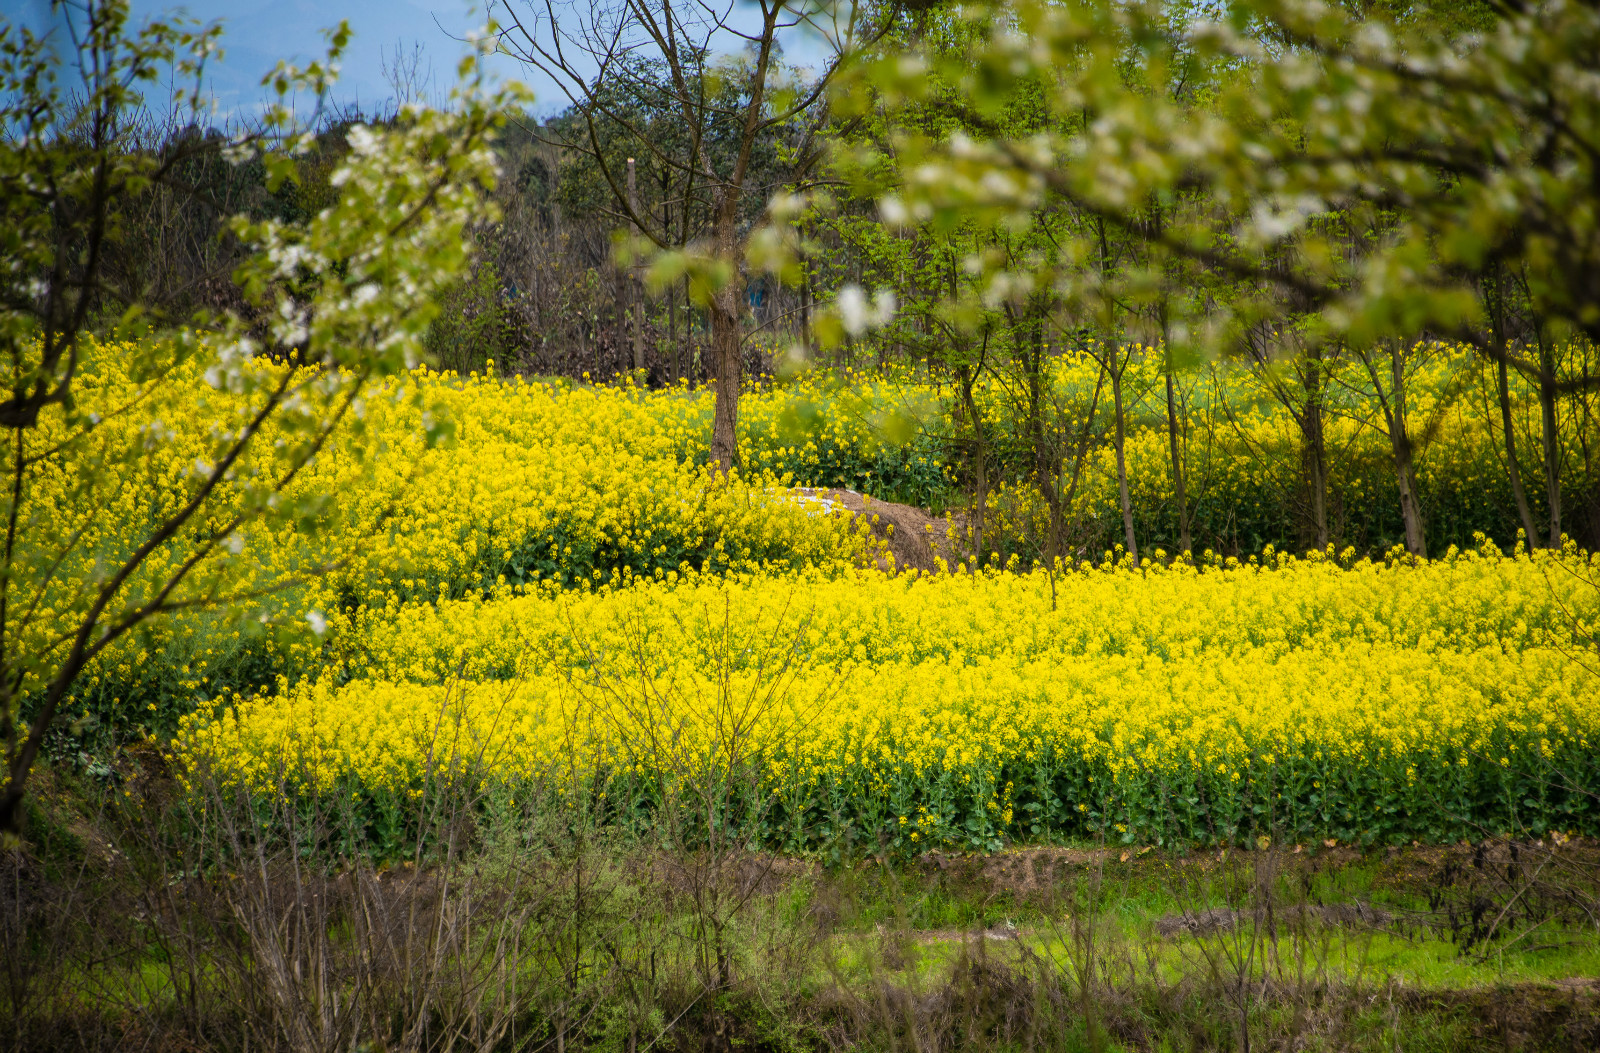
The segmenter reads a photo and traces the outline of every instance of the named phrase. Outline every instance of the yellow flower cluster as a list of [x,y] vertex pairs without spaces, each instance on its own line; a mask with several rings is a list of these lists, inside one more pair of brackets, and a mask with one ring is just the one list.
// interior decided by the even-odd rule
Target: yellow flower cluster
[[1507,557],[1488,547],[1427,563],[1361,561],[1347,568],[1322,555],[1219,565],[1061,570],[1053,586],[1046,572],[890,577],[875,571],[680,577],[585,593],[551,591],[365,610],[339,626],[329,675],[189,720],[178,747],[184,761],[263,787],[286,777],[325,792],[340,787],[381,799],[401,799],[438,774],[509,783],[573,772],[648,786],[745,766],[769,837],[796,849],[833,835],[984,847],[1000,838],[1098,834],[1156,840],[1227,840],[1257,833],[1364,840],[1457,836],[1467,828],[1593,824],[1600,671],[1572,656],[1595,645],[1598,566],[1576,552]]
[[[390,480],[313,479],[340,495],[344,520],[360,527],[379,524],[332,582],[342,606],[423,599],[550,580],[569,585],[687,569],[725,571],[762,567],[849,566],[865,558],[868,543],[844,519],[817,517],[780,494],[784,479],[759,471],[724,479],[690,460],[684,450],[706,445],[705,437],[672,411],[683,398],[653,396],[643,391],[422,373],[411,381],[423,387],[429,412],[455,423],[455,438],[413,458],[395,457]],[[369,399],[369,430],[376,435],[406,435],[418,426],[390,401]],[[405,486],[401,475],[410,472],[417,482]]]
[[[199,494],[217,457],[248,420],[252,402],[206,384],[201,360],[176,343],[90,342],[75,380],[73,410],[55,405],[42,414],[37,429],[18,433],[25,465],[17,508],[16,548],[10,554],[12,616],[6,620],[6,646],[23,675],[20,694],[25,698],[56,669],[55,662],[104,584],[145,543],[152,549],[103,613],[103,624],[114,624],[130,610],[151,602],[175,571],[189,561],[200,541],[212,541],[216,554],[193,569],[186,585],[168,598],[177,604],[260,585],[305,556],[305,545],[287,530],[282,545],[273,538],[218,537],[259,483],[282,467],[283,447],[301,438],[269,420],[250,451],[233,465],[227,482],[189,525],[164,540],[155,534],[160,525]],[[100,691],[122,692],[156,667],[171,680],[167,692],[192,696],[205,690],[209,673],[237,640],[236,630],[200,633],[205,643],[186,649],[176,661],[153,662],[171,637],[157,624],[124,640],[90,668],[76,688],[81,697]],[[268,380],[283,375],[284,366],[262,363],[255,368]],[[187,635],[211,615],[194,615]],[[248,541],[252,559],[237,558]]]
[[[192,703],[237,683],[229,671],[263,664],[296,674],[320,660],[321,643],[306,627],[338,612],[554,583],[590,586],[689,570],[726,571],[812,567],[833,571],[871,560],[877,543],[847,518],[822,516],[783,495],[785,480],[764,469],[720,477],[682,452],[705,443],[689,410],[710,400],[704,393],[657,396],[644,392],[419,371],[369,389],[331,441],[280,496],[297,514],[263,517],[216,549],[174,599],[221,594],[251,597],[226,617],[202,608],[156,622],[105,651],[77,688],[78,701],[113,709],[129,697],[156,697]],[[206,383],[206,356],[181,357],[169,345],[108,343],[89,347],[79,382],[75,420],[56,411],[29,440],[38,463],[25,494],[16,579],[44,583],[24,650],[42,651],[94,596],[90,588],[144,541],[164,518],[194,496],[254,402]],[[305,438],[273,416],[197,522],[157,547],[125,589],[125,606],[136,606],[284,467],[286,451]],[[164,367],[134,375],[130,366],[170,354]],[[263,363],[252,367],[273,375],[284,367]],[[267,587],[305,578],[289,590]]]
[[[1188,502],[1196,537],[1232,537],[1246,550],[1306,533],[1304,437],[1279,395],[1302,404],[1307,397],[1291,375],[1220,365],[1183,373],[1178,378]],[[1425,435],[1415,467],[1432,549],[1462,542],[1478,529],[1509,545],[1520,525],[1509,484],[1493,366],[1464,346],[1430,345],[1416,349],[1407,380],[1407,410],[1413,435]],[[1397,484],[1380,406],[1359,363],[1335,359],[1324,363],[1323,420],[1329,506],[1338,530],[1355,544],[1375,547],[1402,536]],[[1137,538],[1141,546],[1178,537],[1178,520],[1166,418],[1162,357],[1157,349],[1136,347],[1123,384],[1129,425],[1125,453]],[[1103,441],[1090,449],[1068,518],[1075,527],[1071,541],[1096,557],[1123,539],[1114,448]],[[1003,555],[1039,556],[1048,521],[1045,501],[1029,483],[1007,480],[994,488],[986,547]],[[1053,360],[1048,381],[1055,401],[1068,412],[1057,426],[1070,435],[1090,404],[1098,366],[1091,356],[1069,354]],[[1568,490],[1586,492],[1599,484],[1590,452],[1600,440],[1593,417],[1576,409],[1570,426],[1563,424],[1556,440]],[[991,380],[976,392],[996,458],[1027,446],[1019,431],[1022,409],[1005,385]],[[1535,387],[1514,375],[1509,390],[1524,479],[1537,479],[1541,413]],[[1566,375],[1591,374],[1600,367],[1600,350],[1583,344],[1561,349]],[[1541,487],[1529,484],[1528,497],[1540,519]],[[1108,397],[1103,391],[1098,413],[1109,421]]]

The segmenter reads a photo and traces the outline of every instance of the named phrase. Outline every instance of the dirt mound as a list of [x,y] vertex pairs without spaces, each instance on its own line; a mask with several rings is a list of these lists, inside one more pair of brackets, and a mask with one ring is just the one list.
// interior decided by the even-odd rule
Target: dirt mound
[[[853,491],[840,489],[797,488],[793,491],[801,501],[817,504],[825,512],[848,511],[868,521],[875,536],[886,542],[896,570],[915,569],[926,572],[937,571],[940,557],[952,566],[967,557],[964,546],[948,535],[954,527],[958,537],[964,533],[964,524],[955,516],[937,517],[918,507],[879,500]],[[885,560],[879,565],[889,570]]]

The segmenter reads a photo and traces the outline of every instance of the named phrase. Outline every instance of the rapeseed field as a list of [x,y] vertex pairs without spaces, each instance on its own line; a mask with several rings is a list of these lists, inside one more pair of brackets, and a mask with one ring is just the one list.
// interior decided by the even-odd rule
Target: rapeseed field
[[262,788],[353,795],[361,809],[392,813],[439,778],[505,787],[569,778],[615,798],[622,820],[647,822],[667,780],[734,764],[752,770],[740,813],[760,817],[759,837],[796,850],[844,838],[911,851],[926,847],[992,848],[1007,839],[1100,838],[1163,844],[1282,837],[1362,843],[1454,839],[1485,830],[1593,829],[1599,778],[1592,745],[1600,731],[1600,666],[1594,661],[1595,565],[1576,552],[1507,558],[1488,546],[1428,563],[1277,557],[1242,564],[1065,570],[1052,591],[1046,572],[923,575],[771,573],[720,578],[697,573],[579,593],[540,588],[521,595],[362,610],[329,630],[339,648],[322,676],[188,718],[178,741],[185,761]]
[[[590,796],[615,821],[649,826],[685,786],[714,775],[730,788],[719,817],[759,842],[795,850],[992,848],[1010,840],[1093,838],[1164,844],[1283,838],[1360,843],[1456,839],[1490,831],[1596,830],[1597,563],[1577,548],[1530,553],[1483,537],[1430,561],[1326,551],[1132,562],[1085,545],[1051,569],[1012,558],[930,574],[885,574],[864,524],[792,500],[788,485],[849,483],[948,489],[959,465],[940,451],[941,389],[916,376],[839,385],[823,376],[768,388],[745,399],[746,472],[719,476],[701,462],[711,406],[708,393],[420,371],[373,390],[299,484],[330,496],[316,525],[226,539],[242,584],[273,583],[230,616],[184,610],[103,652],[72,703],[79,711],[162,743],[182,771],[252,791],[348,802],[356,837],[404,827],[408,801],[439,783],[510,798],[535,786]],[[58,603],[121,543],[117,524],[156,515],[191,491],[199,439],[233,419],[229,396],[180,359],[152,395],[107,344],[87,372],[84,403],[105,416],[80,478],[63,475],[38,492],[79,543],[68,548]],[[1483,417],[1463,410],[1440,426],[1429,470],[1467,493],[1485,470]],[[1236,422],[1259,451],[1290,442],[1283,421],[1259,407]],[[1156,492],[1154,426],[1132,439],[1135,491]],[[167,542],[149,573],[183,557],[213,527],[203,523]],[[1279,470],[1216,447],[1219,480]],[[1105,480],[1093,476],[1081,514],[1101,516]],[[231,501],[250,501],[250,465],[243,465]],[[93,467],[137,463],[138,474],[94,473]],[[1061,361],[1063,391],[1082,381]]]

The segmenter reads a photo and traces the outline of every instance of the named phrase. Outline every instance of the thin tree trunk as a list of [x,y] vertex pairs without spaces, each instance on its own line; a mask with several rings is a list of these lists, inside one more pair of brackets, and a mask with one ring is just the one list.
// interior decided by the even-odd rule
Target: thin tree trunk
[[1521,475],[1517,453],[1509,388],[1508,343],[1505,326],[1505,275],[1496,259],[1486,275],[1483,284],[1484,301],[1488,310],[1492,343],[1497,356],[1497,394],[1504,440],[1508,477],[1526,541],[1530,548],[1537,545],[1537,534]]
[[1590,388],[1589,351],[1579,356],[1580,379],[1582,384],[1577,393],[1578,405],[1578,419],[1574,430],[1579,443],[1583,461],[1583,481],[1588,494],[1588,536],[1583,542],[1591,549],[1595,548],[1595,535],[1600,532],[1600,481],[1596,481],[1592,438],[1595,419],[1590,398]]
[[[677,332],[677,299],[675,286],[669,284],[664,288],[667,310],[666,342],[662,349],[661,367],[667,386],[674,385],[680,377],[681,355]],[[661,175],[662,229],[664,236],[671,238],[672,224],[670,189],[670,172],[663,168]]]
[[[1114,339],[1108,345],[1114,409],[1114,446],[1126,549],[1134,565],[1138,566],[1138,560],[1126,466],[1125,447],[1125,409],[1122,394],[1122,380],[1126,362],[1122,361],[1120,343]],[[1100,249],[1098,268],[1102,279],[1108,277],[1112,269],[1112,258],[1106,222],[1103,218],[1096,218],[1096,230]]]
[[[628,280],[629,297],[631,303],[632,355],[632,368],[637,373],[644,370],[644,335],[643,288],[639,278],[638,266],[629,267]],[[630,211],[634,215],[638,215],[638,206],[635,158],[628,157],[626,167],[626,185]]]
[[1049,515],[1045,545],[1047,560],[1055,556],[1053,533],[1060,513],[1054,484],[1059,465],[1059,457],[1047,441],[1044,417],[1045,398],[1044,393],[1044,317],[1041,309],[1028,323],[1026,344],[1023,357],[1027,386],[1027,425],[1032,454],[1032,474],[1036,487],[1045,498]]
[[1401,507],[1406,548],[1415,557],[1426,558],[1425,528],[1416,486],[1414,446],[1408,431],[1404,362],[1404,355],[1399,342],[1389,342],[1385,348],[1390,360],[1390,386],[1387,393],[1369,350],[1361,352],[1360,357],[1371,381],[1383,415],[1390,443]]
[[[1064,496],[1053,478],[1047,494],[1051,515],[1049,545],[1047,554],[1051,589],[1051,611],[1057,610],[1056,562],[1060,555],[1066,510],[1072,506],[1087,458],[1092,426],[1105,380],[1106,372],[1103,363],[1097,373],[1097,380],[1089,409],[1084,419],[1074,451],[1071,477]],[[1074,516],[1074,530],[1077,524]]]
[[676,384],[682,375],[682,347],[678,342],[677,327],[678,319],[676,290],[670,287],[666,291],[668,306],[668,341],[672,356],[667,363],[669,383]]
[[[802,249],[799,261],[801,276],[799,324],[802,339],[808,358],[812,351],[811,340],[811,322],[813,298],[812,270],[809,258]],[[802,246],[806,244],[805,239],[804,221],[800,220],[798,229],[799,241]]]
[[1417,489],[1415,469],[1415,452],[1408,428],[1403,354],[1397,342],[1390,345],[1391,376],[1393,409],[1390,431],[1404,526],[1406,546],[1411,554],[1420,558],[1426,558],[1425,528]]
[[1509,389],[1509,371],[1505,356],[1506,348],[1504,342],[1497,339],[1496,344],[1501,353],[1497,366],[1497,393],[1505,446],[1508,476],[1514,499],[1527,543],[1531,547],[1536,545],[1538,536],[1527,500],[1518,462]]
[[1175,395],[1174,366],[1170,341],[1170,333],[1164,306],[1161,318],[1163,353],[1163,365],[1169,445],[1169,454],[1174,485],[1174,492],[1179,514],[1180,550],[1186,555],[1192,554],[1191,524],[1186,496],[1186,483],[1180,436],[1180,426]]
[[1562,538],[1559,436],[1556,415],[1556,381],[1553,348],[1542,329],[1538,336],[1540,363],[1539,395],[1541,406],[1542,438],[1545,480],[1549,513],[1549,548],[1560,548]]
[[1025,364],[1027,371],[1028,397],[1028,425],[1030,439],[1035,451],[1036,461],[1046,456],[1043,413],[1044,328],[1042,317],[1035,317],[1029,327],[1029,346],[1026,353]]
[[1295,370],[1301,388],[1298,396],[1276,377],[1266,352],[1252,343],[1247,345],[1255,362],[1274,397],[1292,417],[1301,433],[1300,455],[1307,490],[1314,546],[1321,551],[1330,543],[1328,485],[1329,473],[1327,459],[1324,409],[1329,378],[1320,347],[1302,345]]
[[971,526],[973,537],[974,567],[981,565],[985,557],[985,519],[987,495],[986,444],[981,413],[976,405],[973,390],[978,371],[963,365],[958,368],[958,385],[964,408],[973,431],[973,440],[970,447],[973,469],[973,512]]
[[[1169,449],[1169,458],[1179,522],[1179,549],[1186,556],[1192,555],[1192,543],[1183,455],[1187,444],[1179,439],[1183,424],[1179,418],[1175,393],[1175,366],[1173,358],[1167,299],[1164,293],[1157,306],[1158,319],[1160,331]],[[1165,227],[1166,209],[1158,201],[1152,201],[1150,213],[1152,236],[1158,243]]]
[[1325,425],[1323,411],[1327,381],[1323,371],[1320,350],[1307,351],[1307,364],[1303,379],[1306,397],[1300,416],[1302,435],[1306,456],[1306,465],[1310,489],[1313,525],[1318,550],[1325,548],[1331,540],[1328,518],[1327,496],[1328,478]]
[[1111,374],[1114,410],[1114,445],[1120,500],[1125,536],[1126,549],[1136,567],[1139,561],[1134,529],[1125,453],[1126,428],[1124,403],[1122,393],[1122,378],[1127,362],[1121,359],[1121,349],[1114,341],[1111,345]]
[[1308,473],[1311,492],[1313,524],[1317,547],[1320,551],[1328,546],[1330,539],[1327,511],[1327,481],[1323,437],[1319,421],[1313,443],[1308,449]]
[[687,378],[692,385],[699,382],[694,338],[694,311],[689,292],[688,279],[684,278],[681,289],[683,308],[683,328],[682,341],[677,350],[678,363],[677,371],[679,380]]

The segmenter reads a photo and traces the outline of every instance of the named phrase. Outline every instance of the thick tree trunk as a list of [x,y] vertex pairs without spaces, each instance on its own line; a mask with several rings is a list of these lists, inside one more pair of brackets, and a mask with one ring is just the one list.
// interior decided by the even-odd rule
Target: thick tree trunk
[[1327,475],[1321,431],[1319,422],[1314,444],[1307,448],[1307,466],[1315,544],[1319,550],[1326,548],[1330,541],[1327,507]]
[[1136,567],[1139,561],[1134,529],[1125,453],[1126,426],[1124,401],[1122,395],[1122,378],[1126,363],[1121,357],[1121,349],[1115,344],[1111,345],[1111,374],[1114,410],[1114,446],[1126,549]]
[[[739,210],[751,157],[758,138],[768,72],[776,44],[776,27],[783,5],[764,9],[764,22],[760,37],[751,38],[757,49],[739,140],[739,152],[731,173],[716,195],[714,239],[717,256],[732,266],[730,281],[712,297],[710,311],[711,318],[712,368],[714,372],[714,421],[710,459],[722,472],[740,468],[737,444],[738,405],[742,390],[741,300],[744,294],[740,246],[737,230]],[[701,142],[701,162],[708,161]]]
[[8,780],[0,794],[0,833],[20,836],[22,832],[23,803],[25,788],[25,781]]
[[1325,439],[1320,405],[1307,405],[1302,426],[1305,449],[1305,460],[1310,498],[1312,522],[1316,545],[1319,550],[1329,545],[1331,534],[1328,521],[1327,494],[1327,473]]
[[738,305],[739,289],[731,282],[713,296],[709,309],[711,328],[711,350],[714,398],[713,425],[710,459],[720,473],[739,467],[737,440],[739,400],[742,389],[742,367],[740,322]]
[[1394,452],[1407,551],[1420,558],[1426,558],[1426,545],[1423,519],[1416,488],[1414,464],[1409,442],[1403,443],[1396,442]]

